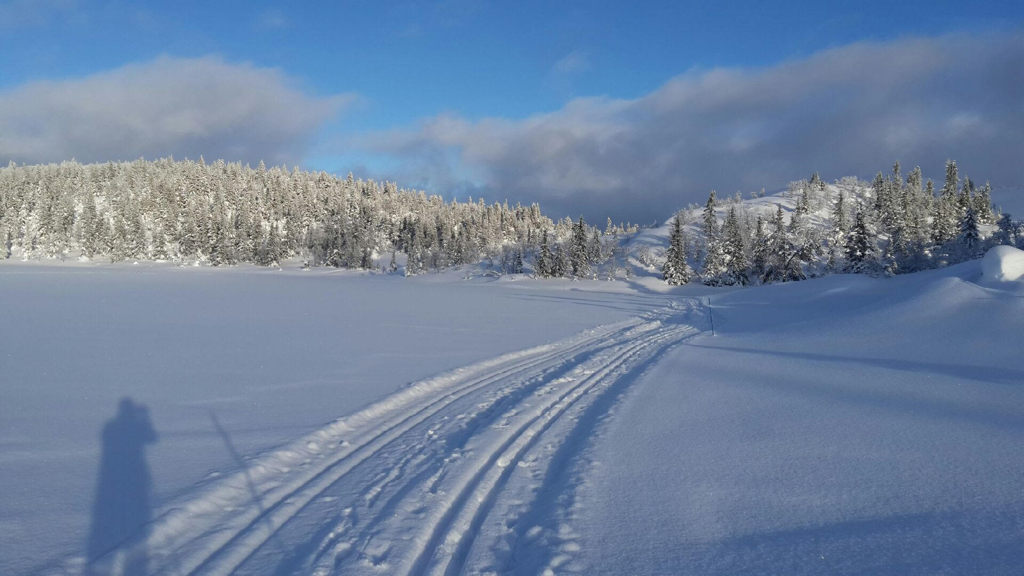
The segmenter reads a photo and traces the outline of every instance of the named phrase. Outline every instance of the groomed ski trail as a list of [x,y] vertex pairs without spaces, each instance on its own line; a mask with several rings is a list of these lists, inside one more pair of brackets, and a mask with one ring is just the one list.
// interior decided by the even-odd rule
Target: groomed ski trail
[[[143,539],[101,558],[98,573],[113,573],[135,549],[146,554],[153,574],[451,574],[516,571],[528,565],[537,568],[537,557],[525,563],[513,561],[511,550],[524,549],[517,540],[529,538],[529,554],[556,558],[558,550],[537,550],[536,528],[515,525],[519,519],[534,519],[552,503],[537,495],[551,491],[551,477],[564,477],[566,471],[548,469],[566,464],[565,453],[577,453],[586,446],[577,425],[583,414],[604,407],[608,399],[633,381],[633,375],[670,346],[700,331],[692,325],[706,322],[696,302],[688,301],[621,322],[593,328],[568,339],[507,354],[415,383],[373,405],[249,462],[245,469],[198,489],[191,497],[168,507],[151,525]],[[79,561],[70,560],[59,573],[71,573],[82,567]]]

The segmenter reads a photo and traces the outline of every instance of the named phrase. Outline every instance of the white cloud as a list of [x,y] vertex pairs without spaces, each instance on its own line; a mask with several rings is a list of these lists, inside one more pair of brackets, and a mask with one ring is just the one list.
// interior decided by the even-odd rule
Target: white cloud
[[60,161],[74,157],[82,162],[164,156],[221,158],[255,163],[262,159],[270,163],[299,162],[310,140],[325,122],[356,98],[349,94],[324,97],[312,96],[300,89],[294,80],[277,70],[227,62],[217,57],[185,59],[163,57],[146,63],[134,64],[79,79],[31,82],[0,92],[0,161],[26,162]]
[[[704,198],[712,187],[723,193],[778,187],[816,171],[831,179],[846,175],[870,176],[899,158],[905,166],[921,165],[928,176],[941,177],[944,160],[956,157],[962,173],[1005,186],[1024,185],[1024,165],[1019,161],[1024,139],[1024,34],[986,34],[853,44],[761,69],[729,68],[691,71],[672,79],[658,89],[637,99],[581,98],[556,111],[519,120],[488,118],[472,121],[449,115],[426,119],[415,128],[361,136],[351,145],[393,156],[436,193],[475,187],[493,198],[540,202],[553,212],[643,220],[662,219],[675,208]],[[560,67],[569,70],[581,66],[570,59]],[[423,167],[425,158],[445,166]]]

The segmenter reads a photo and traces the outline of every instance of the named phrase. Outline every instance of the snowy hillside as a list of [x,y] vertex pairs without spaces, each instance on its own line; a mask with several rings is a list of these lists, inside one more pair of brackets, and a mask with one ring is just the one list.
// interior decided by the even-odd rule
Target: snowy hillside
[[[942,267],[979,257],[991,246],[1001,244],[1024,246],[1024,222],[997,211],[988,185],[975,193],[975,184],[966,178],[961,187],[954,161],[947,164],[947,178],[939,194],[930,179],[925,186],[918,168],[903,181],[897,162],[892,176],[877,175],[873,184],[849,177],[827,184],[814,175],[810,180],[793,182],[787,189],[767,196],[763,190],[744,199],[740,194],[718,198],[713,191],[706,206],[692,205],[673,214],[662,226],[644,230],[628,240],[625,250],[628,261],[649,276],[664,277],[671,285],[699,281],[709,285],[742,285],[791,281],[849,272],[888,276]],[[680,226],[677,240],[671,239],[677,219]],[[666,265],[674,272],[666,276]]]

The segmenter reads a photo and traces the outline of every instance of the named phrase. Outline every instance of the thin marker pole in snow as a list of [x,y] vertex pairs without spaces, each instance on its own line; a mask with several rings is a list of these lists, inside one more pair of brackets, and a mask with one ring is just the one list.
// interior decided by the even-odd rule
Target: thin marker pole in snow
[[716,335],[715,332],[713,318],[713,310],[711,307],[711,300],[709,296],[708,299],[709,314],[711,322],[711,327],[713,336]]

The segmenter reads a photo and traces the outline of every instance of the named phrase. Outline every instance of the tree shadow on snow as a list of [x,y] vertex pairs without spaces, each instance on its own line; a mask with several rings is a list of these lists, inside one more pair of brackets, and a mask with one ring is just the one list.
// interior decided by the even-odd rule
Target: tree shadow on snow
[[125,396],[120,402],[116,416],[107,422],[102,429],[102,452],[90,530],[86,545],[86,575],[122,574],[126,576],[141,576],[148,573],[148,555],[144,544],[152,514],[152,479],[145,455],[145,447],[157,442],[157,434],[152,424],[147,407]]

